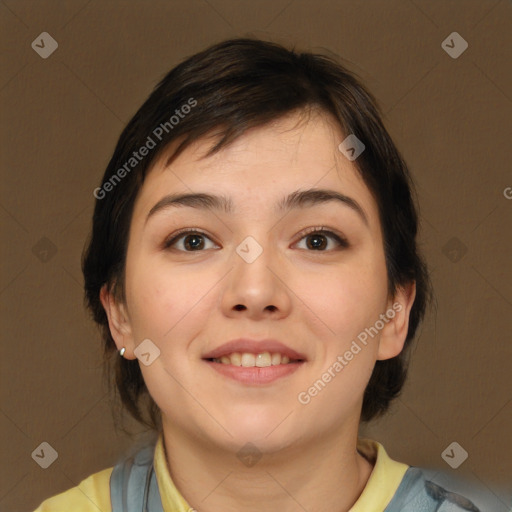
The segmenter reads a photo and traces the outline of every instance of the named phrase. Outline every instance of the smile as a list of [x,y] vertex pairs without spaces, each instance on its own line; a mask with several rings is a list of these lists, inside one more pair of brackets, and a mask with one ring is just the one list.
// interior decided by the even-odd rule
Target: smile
[[284,365],[297,362],[301,360],[291,360],[288,356],[278,353],[265,352],[256,354],[250,353],[240,353],[236,352],[217,358],[209,359],[216,363],[240,367],[255,367],[262,368],[271,366]]
[[304,360],[291,360],[286,356],[281,356],[281,354],[270,354],[269,352],[260,354],[244,353],[234,353],[227,356],[223,356],[219,359],[203,359],[216,373],[245,385],[254,386],[260,386],[272,383],[277,380],[291,375],[297,371],[305,362]]

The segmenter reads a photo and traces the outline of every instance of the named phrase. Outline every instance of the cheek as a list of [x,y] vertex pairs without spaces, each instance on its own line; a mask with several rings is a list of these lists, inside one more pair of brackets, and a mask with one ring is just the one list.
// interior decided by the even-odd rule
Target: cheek
[[337,340],[339,349],[356,337],[360,332],[374,324],[385,310],[387,299],[387,281],[385,264],[375,259],[365,263],[362,258],[357,264],[342,266],[314,277],[305,277],[298,281],[300,291],[296,294],[302,298],[314,315],[316,315],[330,334],[329,338]]
[[132,264],[131,269],[130,280],[127,284],[128,303],[132,305],[131,312],[132,327],[135,334],[164,342],[170,337],[175,337],[177,332],[190,322],[198,311],[208,302],[209,296],[207,292],[213,288],[218,280],[211,272],[201,271],[199,267],[192,271],[185,271],[179,266],[171,266],[168,262],[155,260],[148,264]]

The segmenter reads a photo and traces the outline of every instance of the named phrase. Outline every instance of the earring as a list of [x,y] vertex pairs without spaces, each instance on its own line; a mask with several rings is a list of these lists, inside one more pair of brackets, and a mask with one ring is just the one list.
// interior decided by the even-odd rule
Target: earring
[[126,350],[126,349],[124,346],[119,352],[120,356],[123,357]]

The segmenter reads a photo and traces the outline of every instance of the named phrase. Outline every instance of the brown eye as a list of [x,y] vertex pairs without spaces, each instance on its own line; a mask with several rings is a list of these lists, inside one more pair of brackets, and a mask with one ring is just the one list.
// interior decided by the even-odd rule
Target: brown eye
[[323,234],[322,234],[317,233],[312,235],[308,235],[305,237],[307,241],[306,244],[308,248],[315,249],[324,249],[326,248],[328,244],[327,237]]
[[183,231],[169,240],[163,246],[167,249],[172,247],[184,252],[197,252],[205,249],[205,240],[210,240],[204,233],[194,230],[186,230],[188,231]]
[[335,241],[338,247],[348,247],[348,243],[347,240],[330,231],[326,230],[315,230],[317,231],[312,231],[303,236],[300,241],[306,240],[306,245],[305,249],[310,250],[321,252],[325,252],[329,245],[329,239]]
[[191,249],[192,250],[200,249],[204,248],[204,240],[202,235],[194,234],[188,234],[183,237],[184,241],[184,246],[187,250]]

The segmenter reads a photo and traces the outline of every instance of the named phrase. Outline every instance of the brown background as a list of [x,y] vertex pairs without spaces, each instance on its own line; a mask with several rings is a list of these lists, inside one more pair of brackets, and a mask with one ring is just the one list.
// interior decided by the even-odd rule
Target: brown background
[[[114,429],[110,403],[102,377],[99,335],[83,310],[80,256],[93,212],[93,196],[121,130],[165,72],[183,58],[227,37],[250,35],[336,55],[360,75],[381,103],[389,130],[410,165],[417,183],[423,220],[420,240],[431,268],[438,308],[429,315],[416,345],[408,385],[388,416],[362,432],[382,442],[392,457],[413,464],[455,472],[441,458],[442,451],[454,440],[464,447],[470,457],[455,471],[483,482],[504,501],[512,475],[512,424],[511,335],[512,303],[511,254],[512,202],[503,193],[512,183],[510,156],[512,113],[512,9],[509,0],[447,1],[406,0],[386,1],[227,0],[133,1],[3,1],[0,5],[2,44],[2,75],[0,85],[2,128],[0,219],[2,228],[0,298],[2,310],[0,510],[10,512],[32,510],[44,499],[75,485],[92,473],[113,465],[118,455],[133,441]],[[58,459],[45,471],[30,456],[43,440],[58,451]],[[455,30],[470,44],[460,58],[452,59],[440,45]],[[30,45],[45,30],[60,44],[51,56],[43,60]]]

